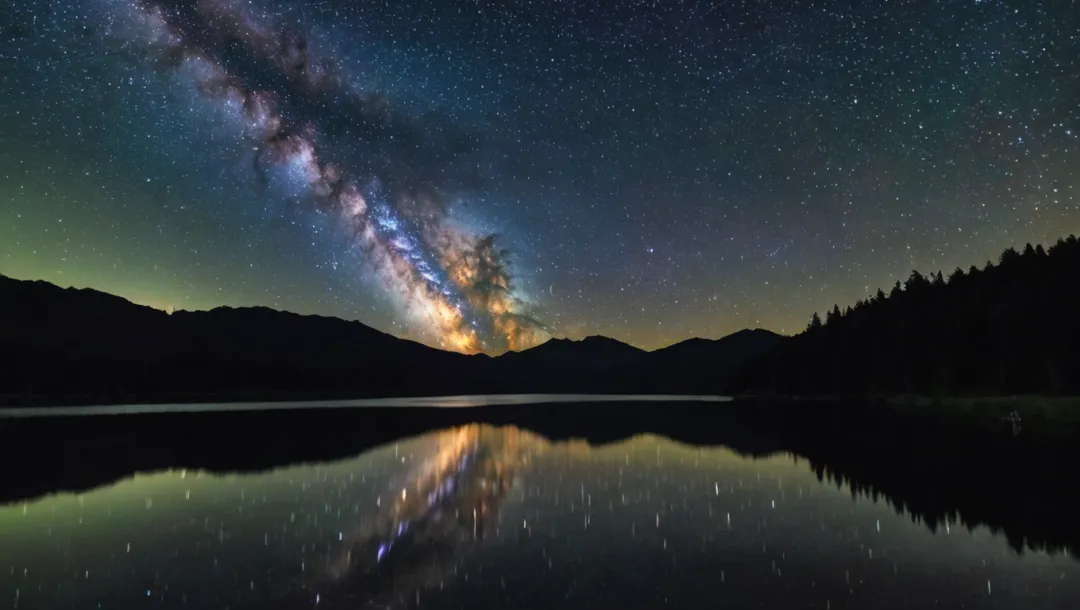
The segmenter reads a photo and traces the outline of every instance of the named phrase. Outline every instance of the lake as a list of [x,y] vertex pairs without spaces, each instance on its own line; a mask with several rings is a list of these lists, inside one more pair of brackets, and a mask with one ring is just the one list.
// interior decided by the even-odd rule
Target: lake
[[6,461],[0,510],[0,607],[25,608],[825,608],[1076,608],[1080,602],[1080,564],[1076,560],[1076,452],[1072,442],[945,420],[868,415],[872,406],[830,405],[814,408],[730,403],[622,400],[593,404],[570,399],[562,402],[488,400],[475,408],[372,406],[221,412],[212,410],[5,420],[0,426],[0,453]]

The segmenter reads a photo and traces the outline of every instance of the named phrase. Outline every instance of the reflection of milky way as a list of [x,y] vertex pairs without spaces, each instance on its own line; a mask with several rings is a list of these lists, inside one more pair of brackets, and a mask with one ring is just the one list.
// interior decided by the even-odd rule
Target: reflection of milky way
[[530,462],[530,454],[547,448],[546,441],[516,428],[493,428],[477,424],[437,433],[437,451],[408,477],[405,484],[383,503],[374,518],[345,539],[330,565],[330,574],[347,589],[360,589],[359,594],[378,597],[390,596],[440,584],[450,576],[464,552],[481,542],[497,522],[499,509],[506,499],[516,473]]
[[385,102],[349,87],[342,69],[330,58],[317,57],[304,33],[282,25],[244,3],[227,0],[204,0],[194,3],[148,1],[134,4],[136,42],[147,46],[153,61],[192,83],[203,99],[216,105],[242,129],[253,145],[252,163],[261,188],[277,187],[302,194],[317,210],[336,216],[385,288],[396,297],[406,315],[444,347],[467,352],[523,348],[544,337],[542,327],[526,313],[526,303],[516,294],[505,252],[497,247],[493,236],[473,235],[452,222],[443,203],[443,193],[460,185],[458,176],[469,176],[467,140],[444,129],[395,116]]

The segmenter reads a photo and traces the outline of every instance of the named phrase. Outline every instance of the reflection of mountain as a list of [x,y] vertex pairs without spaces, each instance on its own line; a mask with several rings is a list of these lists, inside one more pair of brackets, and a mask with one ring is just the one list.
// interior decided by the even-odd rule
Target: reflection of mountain
[[527,447],[543,443],[538,437],[513,428],[494,428],[474,424],[435,433],[438,449],[415,470],[368,522],[347,537],[331,561],[329,572],[342,588],[370,596],[393,596],[440,584],[455,567],[458,555],[481,541],[493,526],[517,470],[528,462]]
[[[1008,425],[977,425],[966,419],[951,421],[926,413],[899,412],[880,404],[869,410],[860,405],[818,403],[812,410],[793,403],[732,403],[725,405],[615,403],[603,405],[558,404],[467,409],[385,409],[170,415],[5,421],[0,430],[0,463],[27,465],[6,470],[0,497],[7,501],[41,495],[60,488],[86,489],[141,471],[177,467],[200,468],[215,471],[258,470],[292,463],[341,459],[405,437],[475,422],[522,426],[517,448],[504,447],[481,431],[472,447],[484,457],[471,482],[497,475],[511,478],[524,461],[533,451],[553,451],[532,433],[551,439],[582,438],[595,445],[650,432],[690,445],[725,445],[742,454],[757,456],[786,451],[807,459],[819,474],[849,483],[855,492],[883,498],[928,525],[949,521],[1001,529],[1015,546],[1063,548],[1080,554],[1080,523],[1073,517],[1080,509],[1080,447],[1068,439],[1025,432],[1014,438]],[[432,489],[438,469],[418,472],[406,497],[416,488]],[[473,494],[453,500],[471,507],[482,501],[497,507],[502,497]],[[393,528],[391,513],[385,514],[381,525],[354,532],[370,536]],[[251,438],[253,428],[259,429],[258,442],[238,446],[237,439]],[[471,520],[451,529],[471,536]],[[362,558],[367,562],[378,553],[376,545]],[[402,507],[402,514],[419,514],[416,508]],[[430,538],[437,539],[441,530],[433,529]],[[581,442],[557,447],[583,447]]]

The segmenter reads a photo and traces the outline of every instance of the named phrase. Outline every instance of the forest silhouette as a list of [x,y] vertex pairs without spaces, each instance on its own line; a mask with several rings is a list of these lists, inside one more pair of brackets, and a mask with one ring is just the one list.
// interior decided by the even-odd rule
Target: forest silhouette
[[1029,244],[1021,251],[1011,248],[1004,251],[996,264],[989,260],[983,268],[957,269],[946,277],[940,271],[925,276],[914,270],[905,282],[897,282],[888,293],[883,290],[842,310],[836,305],[822,317],[814,312],[806,330],[779,343],[771,352],[746,366],[740,390],[761,393],[831,395],[885,395],[908,394],[953,395],[1077,394],[1080,387],[1080,240],[1070,235],[1047,249]]

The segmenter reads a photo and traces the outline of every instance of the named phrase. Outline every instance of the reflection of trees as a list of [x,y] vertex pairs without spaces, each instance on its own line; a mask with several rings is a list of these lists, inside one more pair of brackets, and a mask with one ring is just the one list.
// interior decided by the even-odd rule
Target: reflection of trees
[[1017,553],[1026,549],[1055,552],[1067,549],[1074,556],[1080,551],[1080,522],[1076,518],[1080,486],[1075,475],[1080,456],[1075,440],[1067,436],[1024,434],[1015,437],[1007,424],[973,425],[967,418],[947,419],[933,413],[920,413],[883,406],[820,402],[812,409],[789,404],[755,405],[754,426],[777,437],[778,447],[808,460],[818,480],[849,488],[853,496],[885,501],[898,512],[934,531],[945,528],[986,526],[991,532],[1003,534]]
[[434,433],[436,451],[408,476],[406,484],[394,493],[393,500],[384,502],[370,521],[347,537],[330,564],[330,573],[342,586],[373,597],[411,595],[414,590],[437,585],[456,569],[459,557],[493,531],[514,476],[530,463],[532,454],[546,447],[546,441],[514,427],[497,428],[475,424]]
[[962,527],[971,532],[977,527],[986,527],[992,534],[1004,536],[1014,552],[1022,555],[1027,549],[1054,554],[1068,552],[1069,546],[1054,541],[1066,528],[1058,518],[1043,523],[1010,506],[986,506],[976,503],[964,505],[976,507],[965,513],[948,499],[943,500],[933,494],[933,490],[922,490],[906,495],[895,493],[887,487],[872,481],[861,480],[839,468],[811,462],[811,467],[820,482],[827,482],[849,490],[853,499],[864,497],[875,502],[884,501],[900,515],[906,515],[913,523],[924,526],[936,534],[941,529]]

